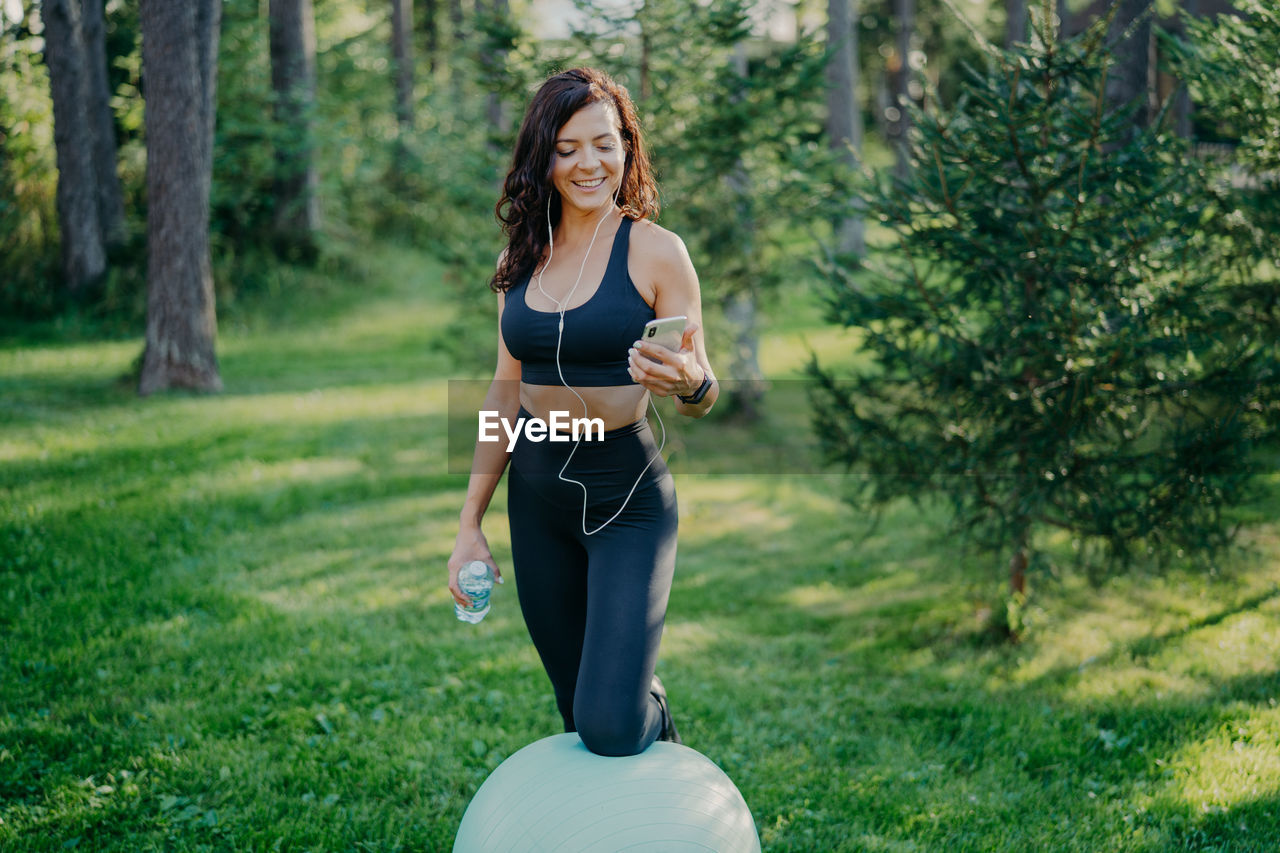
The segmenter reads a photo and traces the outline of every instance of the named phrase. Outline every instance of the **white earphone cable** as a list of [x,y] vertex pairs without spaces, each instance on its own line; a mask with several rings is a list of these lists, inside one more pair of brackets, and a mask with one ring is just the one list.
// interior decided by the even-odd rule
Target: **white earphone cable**
[[[551,198],[548,199],[547,214],[549,249],[547,261],[539,271],[536,282],[539,291],[549,300],[556,304],[558,315],[558,331],[556,351],[557,372],[561,382],[578,400],[582,405],[585,419],[589,413],[585,400],[565,379],[560,359],[561,346],[563,341],[564,319],[568,304],[579,285],[597,235],[602,224],[616,207],[618,194],[621,188],[620,184],[613,197],[613,203],[598,222],[587,249],[575,283],[563,300],[557,300],[549,295],[542,287],[542,275],[554,256],[554,240],[550,214]],[[574,438],[574,445],[558,474],[558,480],[578,485],[583,494],[581,525],[584,535],[594,535],[616,519],[626,507],[645,473],[660,456],[665,443],[665,427],[650,394],[649,408],[653,411],[662,431],[662,438],[657,451],[641,470],[621,505],[613,515],[594,530],[588,531],[586,525],[586,516],[588,500],[588,491],[585,483],[563,475],[580,445],[581,437]]]

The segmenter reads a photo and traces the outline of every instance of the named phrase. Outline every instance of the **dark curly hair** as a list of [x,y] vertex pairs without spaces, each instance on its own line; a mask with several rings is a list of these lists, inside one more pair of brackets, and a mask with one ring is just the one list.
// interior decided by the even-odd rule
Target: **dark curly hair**
[[625,216],[634,220],[656,216],[659,210],[658,193],[635,108],[627,90],[604,72],[584,66],[559,73],[546,80],[531,101],[518,134],[511,167],[505,180],[502,196],[495,208],[496,215],[508,238],[507,249],[489,285],[494,292],[507,290],[532,273],[548,243],[545,217],[548,203],[553,226],[560,218],[560,198],[552,183],[554,142],[559,131],[579,109],[600,101],[612,103],[620,122],[620,133],[626,154],[623,175],[617,201]]

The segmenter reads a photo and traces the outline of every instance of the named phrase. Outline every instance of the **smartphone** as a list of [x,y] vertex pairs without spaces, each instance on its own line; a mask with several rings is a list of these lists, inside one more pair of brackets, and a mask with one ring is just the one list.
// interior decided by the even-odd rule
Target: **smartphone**
[[[646,323],[642,335],[642,341],[661,345],[675,352],[680,351],[684,330],[687,324],[687,315],[678,315],[671,317],[654,319]],[[655,362],[659,360],[646,356]]]

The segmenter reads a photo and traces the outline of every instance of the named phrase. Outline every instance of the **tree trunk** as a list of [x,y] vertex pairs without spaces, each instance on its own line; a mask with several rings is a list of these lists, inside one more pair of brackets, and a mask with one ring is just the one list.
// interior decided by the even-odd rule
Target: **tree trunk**
[[88,79],[88,119],[93,129],[93,156],[97,180],[99,218],[104,244],[109,247],[120,246],[126,239],[125,216],[120,182],[118,173],[114,115],[111,106],[111,93],[107,75],[104,16],[105,0],[82,0],[82,23]]
[[[503,108],[502,100],[498,92],[491,90],[487,97],[487,117],[490,128],[498,135],[505,136],[511,129]],[[491,11],[495,21],[507,22],[510,15],[509,3],[505,0],[493,0]],[[505,67],[506,61],[505,51],[496,48],[493,54],[486,57],[486,61],[495,74]]]
[[732,392],[728,401],[729,411],[742,421],[753,422],[759,418],[761,404],[764,394],[764,379],[759,363],[759,338],[757,320],[756,294],[748,285],[748,289],[731,292],[724,297],[722,311],[730,330],[732,348],[729,356],[728,373],[731,380],[728,384]]
[[148,209],[148,300],[146,341],[138,393],[145,395],[172,387],[214,391],[222,388],[215,354],[216,321],[209,249],[209,197],[211,181],[217,49],[222,0],[142,0],[140,10],[143,50]]
[[1119,0],[1119,7],[1111,26],[1108,37],[1114,45],[1115,64],[1107,80],[1107,99],[1116,108],[1137,102],[1133,118],[1133,132],[1148,125],[1155,112],[1151,101],[1154,90],[1149,77],[1153,66],[1149,56],[1153,48],[1151,17],[1149,10],[1153,0]]
[[1028,565],[1028,559],[1025,538],[1018,543],[1010,560],[1010,593],[1025,595],[1026,591],[1026,572]]
[[652,95],[651,74],[652,50],[652,38],[649,32],[643,28],[643,22],[640,38],[639,88],[641,101],[647,103]]
[[428,72],[433,76],[437,73],[439,62],[439,0],[424,0],[422,5],[423,11],[419,19],[422,23],[422,28],[425,35],[425,44],[428,62]]
[[412,49],[413,13],[413,0],[391,0],[392,10],[392,50],[395,66],[396,98],[396,114],[400,132],[407,133],[411,131],[414,123],[414,105],[413,101],[414,79],[414,70]]
[[1005,46],[1010,48],[1015,44],[1027,42],[1028,34],[1028,15],[1027,0],[1005,0],[1006,17]]
[[892,73],[887,64],[878,66],[878,70],[870,84],[872,88],[872,102],[873,106],[872,115],[875,121],[877,129],[884,140],[889,141],[891,132],[889,120],[892,96],[890,82]]
[[[1193,108],[1188,89],[1185,81],[1179,81],[1174,97],[1174,103],[1173,107],[1175,132],[1181,137],[1190,140],[1194,136],[1192,117]],[[1182,0],[1182,9],[1186,15],[1199,16],[1199,0]]]
[[281,127],[285,142],[277,146],[276,159],[274,227],[279,245],[285,254],[313,255],[316,245],[316,233],[319,227],[318,178],[314,162],[311,116],[315,98],[315,39],[312,0],[270,0],[269,17],[272,86],[275,94],[275,120]]
[[894,10],[896,25],[896,51],[898,66],[891,75],[892,111],[889,121],[890,142],[895,154],[895,172],[899,178],[905,179],[909,173],[910,165],[909,139],[910,133],[910,116],[907,110],[907,105],[911,99],[909,83],[911,78],[910,57],[911,38],[915,27],[915,0],[894,0]]
[[66,285],[73,294],[81,292],[105,273],[106,262],[98,204],[98,184],[93,157],[92,133],[85,132],[89,129],[88,91],[89,83],[77,0],[45,0],[41,9],[45,32],[45,59],[49,74],[54,116],[56,159],[58,170],[56,201],[61,239],[62,268]]
[[395,112],[397,120],[397,135],[392,153],[391,176],[394,192],[401,176],[411,171],[409,150],[406,142],[413,129],[414,121],[414,72],[412,48],[413,0],[391,0],[391,43],[395,84]]
[[[862,146],[863,131],[861,117],[857,104],[857,85],[859,70],[856,33],[851,22],[858,20],[857,0],[828,0],[828,45],[833,49],[826,69],[827,81],[827,132],[829,144],[839,155],[841,161],[850,172],[855,171]],[[849,214],[834,223],[838,249],[842,253],[865,254],[864,225],[861,215]],[[850,200],[850,208],[857,202]]]
[[450,85],[455,105],[461,105],[464,98],[463,75],[461,70],[465,65],[466,31],[462,0],[449,0],[449,16],[451,27],[451,34],[450,55],[448,64],[450,69]]

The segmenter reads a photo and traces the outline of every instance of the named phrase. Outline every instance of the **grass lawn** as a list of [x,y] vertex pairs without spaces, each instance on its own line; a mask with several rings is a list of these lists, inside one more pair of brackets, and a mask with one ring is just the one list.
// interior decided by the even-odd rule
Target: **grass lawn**
[[[446,466],[447,379],[458,378],[442,339],[451,314],[438,263],[405,247],[363,246],[338,270],[287,275],[277,297],[223,320],[220,352],[225,394],[138,399],[122,381],[141,342],[32,336],[0,343],[0,844],[4,851],[66,850],[447,851],[469,797],[506,755],[559,729],[549,690],[508,583],[478,627],[454,620],[444,570],[466,481]],[[724,767],[748,800],[767,851],[944,850],[1280,850],[1280,550],[1276,477],[1268,502],[1249,508],[1246,547],[1211,575],[1180,567],[1089,586],[1068,570],[1070,543],[1048,542],[1064,571],[1035,578],[1028,639],[1018,646],[996,642],[982,625],[983,603],[998,600],[1002,570],[938,536],[943,512],[896,506],[873,531],[840,500],[840,478],[762,473],[678,475],[683,536],[660,665],[685,741]],[[842,343],[797,296],[762,349],[770,375],[793,377],[807,346],[837,354]],[[510,577],[504,489],[498,490],[485,531]],[[715,418],[691,425],[746,453],[760,442]]]

